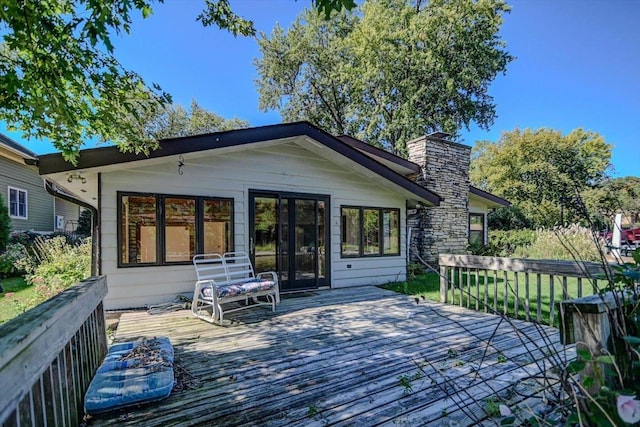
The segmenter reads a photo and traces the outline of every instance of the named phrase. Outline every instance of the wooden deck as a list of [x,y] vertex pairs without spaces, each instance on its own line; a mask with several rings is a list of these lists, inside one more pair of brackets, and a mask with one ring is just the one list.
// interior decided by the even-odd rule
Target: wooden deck
[[496,424],[485,412],[488,397],[497,394],[512,407],[538,404],[540,399],[520,396],[540,389],[540,380],[532,379],[551,368],[544,359],[555,351],[558,357],[572,356],[572,348],[566,353],[560,344],[557,330],[523,322],[510,323],[496,316],[445,305],[421,301],[374,287],[362,287],[342,290],[318,291],[284,297],[276,314],[262,307],[229,315],[234,324],[223,327],[209,324],[184,311],[155,315],[139,312],[122,314],[115,341],[125,341],[137,337],[169,336],[174,345],[176,362],[200,381],[199,388],[174,393],[163,402],[91,420],[90,425],[266,425],[270,426],[293,425],[316,426],[333,425],[470,425],[480,423]]

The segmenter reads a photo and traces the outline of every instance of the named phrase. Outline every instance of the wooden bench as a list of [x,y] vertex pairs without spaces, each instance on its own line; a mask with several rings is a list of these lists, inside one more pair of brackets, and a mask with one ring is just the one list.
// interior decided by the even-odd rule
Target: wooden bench
[[[211,323],[223,324],[225,314],[258,306],[271,306],[272,311],[276,311],[276,305],[280,302],[278,278],[276,273],[271,271],[255,274],[253,267],[248,256],[245,252],[228,252],[223,255],[217,254],[201,254],[194,256],[193,261],[197,277],[192,304],[192,311],[195,316]],[[223,305],[232,302],[243,302],[245,304],[225,309]]]

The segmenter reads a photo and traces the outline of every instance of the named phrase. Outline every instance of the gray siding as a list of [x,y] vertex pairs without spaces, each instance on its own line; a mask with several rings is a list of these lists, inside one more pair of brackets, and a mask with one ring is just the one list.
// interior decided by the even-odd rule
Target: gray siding
[[55,198],[55,216],[63,216],[63,223],[61,228],[56,227],[56,231],[61,231],[72,232],[76,230],[80,211],[80,206],[59,198]]
[[9,193],[8,188],[13,187],[27,192],[27,219],[12,218],[12,229],[17,230],[53,231],[54,227],[53,201],[53,197],[44,190],[42,178],[38,174],[36,170],[30,167],[2,157],[0,157],[0,191],[7,207],[9,202]]

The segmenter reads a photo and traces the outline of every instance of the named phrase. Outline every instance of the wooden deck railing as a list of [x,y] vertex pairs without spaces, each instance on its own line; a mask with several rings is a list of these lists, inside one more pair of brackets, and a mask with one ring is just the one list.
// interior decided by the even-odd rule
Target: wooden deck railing
[[524,319],[557,326],[555,302],[597,293],[598,285],[596,275],[605,273],[602,264],[587,262],[559,261],[547,260],[532,260],[466,255],[452,255],[444,254],[439,256],[441,302],[474,308],[478,310],[490,311]]
[[105,321],[102,301],[107,292],[106,276],[90,278],[64,291],[58,295],[18,317],[0,326],[0,382],[2,389],[0,396],[0,426],[72,426],[81,424],[82,420],[84,394],[95,371],[106,354],[107,347]]

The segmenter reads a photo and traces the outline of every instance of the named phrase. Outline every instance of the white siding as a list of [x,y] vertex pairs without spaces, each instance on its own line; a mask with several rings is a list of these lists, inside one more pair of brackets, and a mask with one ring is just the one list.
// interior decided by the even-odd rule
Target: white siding
[[[405,245],[405,198],[352,171],[361,166],[353,164],[352,168],[346,169],[293,143],[253,148],[218,154],[186,158],[182,176],[177,173],[177,156],[169,157],[166,162],[134,168],[124,163],[123,170],[102,173],[102,259],[103,273],[107,274],[109,291],[106,301],[107,309],[138,307],[172,300],[177,293],[192,294],[195,275],[191,266],[130,267],[117,268],[117,191],[124,191],[234,198],[234,234],[236,250],[245,250],[249,230],[248,217],[248,190],[269,190],[330,195],[331,209],[331,287],[341,287],[378,284],[405,279],[406,266]],[[341,205],[356,205],[395,208],[401,209],[401,256],[340,259],[340,209]]]

